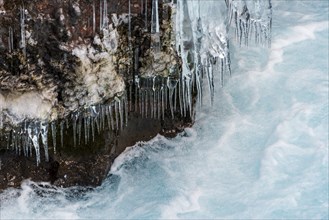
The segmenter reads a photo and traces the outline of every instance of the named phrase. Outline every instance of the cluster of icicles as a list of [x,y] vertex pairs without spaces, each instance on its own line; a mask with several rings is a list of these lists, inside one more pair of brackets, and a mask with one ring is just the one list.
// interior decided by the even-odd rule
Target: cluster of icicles
[[[72,125],[74,145],[80,144],[83,136],[84,142],[87,143],[94,140],[95,132],[105,131],[106,123],[109,130],[121,130],[127,122],[129,110],[139,112],[142,117],[148,117],[160,119],[165,119],[165,110],[169,109],[172,119],[178,111],[183,117],[193,117],[193,98],[196,93],[197,102],[202,104],[204,78],[207,83],[212,101],[214,97],[214,74],[219,74],[221,85],[225,82],[225,77],[231,74],[230,66],[229,42],[228,37],[231,24],[235,30],[235,35],[240,45],[248,45],[253,36],[255,43],[265,46],[270,46],[271,19],[272,11],[270,0],[255,0],[251,1],[239,0],[224,0],[227,7],[227,13],[216,31],[205,30],[206,21],[201,15],[202,4],[218,4],[218,1],[208,1],[204,3],[200,1],[179,0],[169,3],[173,9],[173,19],[176,49],[183,62],[182,71],[179,76],[157,77],[146,78],[141,75],[136,75],[132,82],[127,85],[127,94],[116,99],[109,104],[96,105],[83,110],[72,113],[67,119],[59,122],[25,122],[21,128],[13,130],[5,138],[9,148],[13,148],[19,154],[31,157],[34,149],[38,165],[41,159],[40,153],[42,144],[45,154],[45,160],[49,161],[48,144],[48,133],[51,134],[53,148],[56,153],[56,141],[59,134],[63,146],[63,131]],[[161,51],[158,0],[152,0],[152,12],[150,24],[151,28],[150,33],[155,42],[150,42],[155,52]],[[103,0],[101,11],[101,27],[108,23],[107,13],[107,0]],[[147,8],[148,0],[141,0],[141,5],[144,9],[146,27],[148,22]],[[131,34],[131,26],[129,18],[129,37]],[[22,23],[24,27],[24,17],[22,17]],[[24,41],[22,41],[22,47],[24,47]],[[94,32],[96,27],[94,22]]]
[[[11,132],[0,137],[1,142],[8,144],[7,149],[11,148],[16,151],[16,155],[33,156],[33,152],[35,152],[37,165],[41,162],[41,151],[43,146],[45,161],[49,161],[49,146],[53,147],[55,154],[59,139],[61,148],[64,144],[64,135],[72,128],[73,146],[75,147],[83,142],[86,144],[95,141],[95,136],[100,133],[106,130],[119,131],[128,123],[128,101],[126,95],[123,95],[119,97],[115,97],[115,99],[109,103],[90,106],[89,108],[79,110],[70,114],[65,119],[48,123],[47,121],[27,121],[23,122],[22,126],[11,130]],[[51,140],[51,145],[50,144],[49,137]]]
[[[209,92],[211,95],[211,102],[214,98],[214,74],[218,74],[222,86],[225,80],[226,76],[230,76],[231,72],[230,66],[229,33],[231,25],[235,31],[235,36],[240,45],[248,46],[250,41],[253,41],[255,45],[270,46],[271,42],[272,8],[270,0],[254,0],[250,1],[242,0],[225,0],[227,9],[225,14],[215,29],[216,30],[209,30],[207,19],[201,12],[204,3],[200,0],[196,1],[181,0],[171,2],[173,10],[172,21],[174,25],[175,43],[176,50],[183,61],[182,70],[178,78],[175,75],[167,77],[162,86],[169,90],[170,109],[173,117],[178,104],[179,106],[180,114],[185,117],[189,113],[191,118],[193,115],[193,94],[197,93],[197,102],[202,106],[202,99],[204,79],[208,85]],[[159,39],[160,31],[158,4],[158,0],[152,0],[151,30],[152,40],[151,45],[154,49],[155,53],[161,51],[161,43]],[[218,5],[219,1],[206,1],[210,7]],[[139,82],[142,76],[137,76],[135,79],[136,88],[140,88]],[[141,98],[142,103],[148,100]],[[136,91],[140,97],[140,91],[136,90]],[[142,5],[147,3],[142,0]]]

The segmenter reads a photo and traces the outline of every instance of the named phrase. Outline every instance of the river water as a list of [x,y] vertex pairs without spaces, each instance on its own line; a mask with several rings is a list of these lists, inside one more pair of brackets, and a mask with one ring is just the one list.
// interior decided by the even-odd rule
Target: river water
[[328,30],[328,1],[273,1],[273,28],[271,49],[255,47],[242,48],[232,45],[232,76],[223,87],[217,85],[213,107],[209,105],[209,96],[205,96],[204,105],[198,108],[195,125],[172,140],[159,136],[146,143],[140,143],[128,149],[116,159],[108,177],[101,186],[91,191],[81,193],[79,188],[63,189],[52,188],[45,183],[43,188],[30,181],[23,182],[22,189],[8,189],[0,195],[0,219],[180,219],[328,219],[328,107]]

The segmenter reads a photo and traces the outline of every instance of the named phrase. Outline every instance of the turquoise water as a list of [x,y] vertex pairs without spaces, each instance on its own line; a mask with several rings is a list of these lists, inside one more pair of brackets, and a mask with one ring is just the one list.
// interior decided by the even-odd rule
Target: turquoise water
[[241,49],[232,45],[232,76],[223,87],[216,86],[214,106],[206,105],[199,109],[194,127],[188,129],[176,138],[169,140],[159,135],[148,143],[140,143],[128,149],[117,158],[106,181],[95,190],[82,195],[71,189],[45,189],[32,182],[26,181],[20,190],[9,189],[0,195],[1,205],[0,219],[195,219],[328,219],[328,137],[328,92],[328,37],[328,1],[273,1],[273,37],[271,49],[249,47]]

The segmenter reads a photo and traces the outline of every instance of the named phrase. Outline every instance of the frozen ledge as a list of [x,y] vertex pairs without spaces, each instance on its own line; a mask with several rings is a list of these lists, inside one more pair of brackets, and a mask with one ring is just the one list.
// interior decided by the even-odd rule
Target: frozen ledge
[[[153,119],[158,128],[152,130],[171,136],[192,123],[195,115],[195,103],[202,103],[203,93],[208,91],[212,101],[214,97],[214,78],[219,77],[222,86],[231,74],[230,63],[229,30],[233,29],[240,46],[247,45],[254,39],[254,43],[266,46],[270,45],[271,15],[271,5],[269,0],[250,2],[238,0],[214,1],[210,4],[203,4],[199,1],[162,1],[154,0],[142,5],[140,0],[96,1],[64,1],[59,5],[54,5],[51,0],[32,2],[21,5],[20,1],[1,0],[0,7],[2,12],[0,19],[0,165],[2,158],[7,168],[10,160],[1,154],[6,149],[19,155],[34,158],[34,168],[39,171],[44,166],[51,177],[58,167],[67,167],[88,173],[87,168],[91,162],[82,161],[83,165],[77,163],[77,158],[70,161],[71,155],[86,152],[90,155],[91,161],[102,160],[96,157],[97,141],[106,141],[97,146],[107,147],[98,152],[102,158],[106,157],[104,165],[110,166],[110,162],[115,157],[117,137],[129,127],[130,120],[138,119],[143,122]],[[136,128],[123,136],[127,139],[141,128]],[[144,127],[141,132],[145,136],[148,130]],[[109,167],[102,167],[102,174]],[[10,180],[10,176],[7,172],[5,179]],[[210,22],[209,16],[216,22]]]

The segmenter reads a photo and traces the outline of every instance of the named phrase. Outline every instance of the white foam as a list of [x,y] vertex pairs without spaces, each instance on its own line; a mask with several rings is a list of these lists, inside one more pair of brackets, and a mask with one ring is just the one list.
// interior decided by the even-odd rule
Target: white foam
[[[294,26],[289,30],[286,30],[291,33],[290,35],[284,38],[280,38],[276,40],[272,43],[272,47],[270,55],[269,62],[267,68],[267,72],[274,72],[274,66],[279,63],[283,62],[283,49],[287,47],[302,41],[313,39],[315,39],[315,33],[321,31],[328,29],[328,21],[322,21],[318,22],[313,22],[306,24]],[[306,50],[305,53],[307,53]]]

